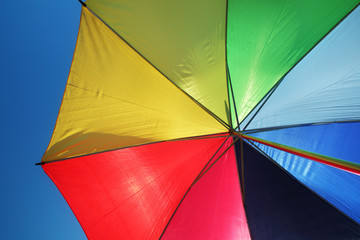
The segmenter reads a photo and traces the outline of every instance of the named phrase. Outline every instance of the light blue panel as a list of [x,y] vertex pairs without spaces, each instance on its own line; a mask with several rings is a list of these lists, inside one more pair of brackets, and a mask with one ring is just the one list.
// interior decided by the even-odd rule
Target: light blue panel
[[285,77],[283,81],[246,129],[253,129],[298,124],[339,121],[360,120],[360,7],[358,7],[317,46]]
[[[360,223],[360,176],[307,159],[296,156],[261,144],[255,143],[261,149],[292,175],[344,213],[359,223]],[[358,139],[360,135],[360,123],[340,123],[336,124],[331,124],[312,126],[293,128],[250,134],[253,136],[275,142],[302,149],[359,163],[360,153],[359,143]]]

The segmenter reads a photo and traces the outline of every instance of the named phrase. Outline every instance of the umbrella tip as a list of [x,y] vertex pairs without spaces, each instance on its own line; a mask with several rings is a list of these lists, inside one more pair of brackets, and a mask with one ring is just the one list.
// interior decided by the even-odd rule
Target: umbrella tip
[[44,165],[46,163],[44,162],[38,162],[40,163],[35,163],[35,166],[40,165]]
[[81,0],[78,1],[85,7],[88,6]]

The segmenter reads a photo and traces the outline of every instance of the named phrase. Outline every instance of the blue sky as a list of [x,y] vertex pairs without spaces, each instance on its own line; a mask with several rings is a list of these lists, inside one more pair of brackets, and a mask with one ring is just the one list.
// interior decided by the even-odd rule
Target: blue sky
[[79,224],[63,198],[55,186],[43,171],[41,167],[33,165],[40,161],[50,139],[60,105],[70,67],[72,57],[75,46],[80,17],[81,5],[77,0],[51,1],[40,0],[36,1],[21,1],[2,1],[0,19],[1,44],[0,51],[1,93],[0,97],[1,115],[0,121],[2,154],[1,158],[0,179],[1,196],[0,200],[1,216],[0,230],[2,239],[75,239],[79,240],[86,238]]

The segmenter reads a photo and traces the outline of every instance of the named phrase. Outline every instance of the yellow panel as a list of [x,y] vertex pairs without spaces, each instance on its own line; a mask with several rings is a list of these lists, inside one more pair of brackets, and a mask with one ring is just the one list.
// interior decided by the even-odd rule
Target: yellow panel
[[53,136],[47,151],[44,156],[43,161],[61,159],[130,146],[165,140],[224,132],[228,130],[224,127],[163,76],[91,13],[87,9],[83,10],[77,45],[71,70],[63,101]]
[[178,1],[160,0],[89,0],[85,3],[93,11],[140,53],[177,85],[224,121],[229,123],[227,113],[229,108],[227,90],[225,55],[226,0],[182,0]]

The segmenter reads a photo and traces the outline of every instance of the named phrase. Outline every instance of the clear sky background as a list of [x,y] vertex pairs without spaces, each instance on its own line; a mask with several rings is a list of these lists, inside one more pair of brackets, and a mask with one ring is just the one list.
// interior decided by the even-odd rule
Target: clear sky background
[[80,240],[86,238],[84,233],[69,207],[55,186],[43,171],[41,167],[33,165],[40,161],[50,139],[55,123],[68,75],[75,46],[80,17],[81,5],[77,0],[49,1],[42,0],[32,1],[19,0],[21,1],[1,1],[0,28],[0,57],[1,91],[0,99],[1,115],[0,121],[1,131],[1,149],[0,188],[1,192],[0,203],[0,227],[1,239],[35,239],[39,240],[72,239]]

